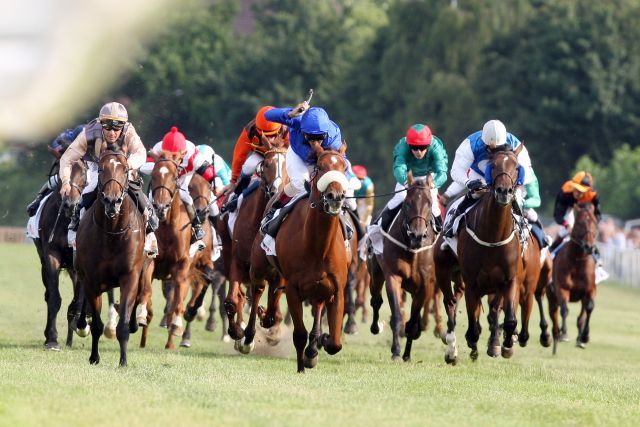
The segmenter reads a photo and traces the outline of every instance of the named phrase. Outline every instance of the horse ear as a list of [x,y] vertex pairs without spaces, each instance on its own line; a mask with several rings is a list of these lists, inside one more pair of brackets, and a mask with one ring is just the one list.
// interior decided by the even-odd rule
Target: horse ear
[[410,169],[407,175],[407,181],[409,186],[413,185],[414,181],[413,173]]
[[268,150],[272,150],[273,148],[272,144],[271,143],[264,135],[265,134],[261,134],[260,137],[262,145]]
[[520,153],[524,148],[524,143],[521,143],[514,151],[514,153],[517,157]]
[[101,143],[100,150],[100,154],[107,150],[108,149],[108,145],[106,141],[104,141]]

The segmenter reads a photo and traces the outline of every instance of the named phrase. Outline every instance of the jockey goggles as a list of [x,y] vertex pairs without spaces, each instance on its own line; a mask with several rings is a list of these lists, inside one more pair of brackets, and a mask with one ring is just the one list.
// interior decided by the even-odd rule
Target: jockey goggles
[[429,146],[428,145],[422,146],[411,145],[409,146],[411,150],[420,151],[420,152],[428,150]]
[[125,124],[124,122],[110,119],[108,119],[100,122],[103,129],[107,131],[114,130],[114,131],[118,131],[122,130]]
[[327,138],[327,134],[327,132],[318,134],[304,133],[303,136],[306,142],[316,141],[323,141]]

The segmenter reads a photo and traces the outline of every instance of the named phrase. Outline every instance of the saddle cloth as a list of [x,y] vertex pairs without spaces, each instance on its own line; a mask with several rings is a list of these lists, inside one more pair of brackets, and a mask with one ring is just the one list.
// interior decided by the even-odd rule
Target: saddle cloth
[[39,238],[39,225],[42,212],[47,200],[53,193],[49,193],[48,195],[44,197],[40,203],[35,215],[29,218],[27,225],[26,236],[32,239],[36,239]]

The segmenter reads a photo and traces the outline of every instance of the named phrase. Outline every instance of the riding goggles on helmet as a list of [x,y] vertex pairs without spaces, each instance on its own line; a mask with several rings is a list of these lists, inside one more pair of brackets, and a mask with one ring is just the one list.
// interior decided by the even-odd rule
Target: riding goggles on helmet
[[327,138],[327,134],[326,132],[324,133],[314,134],[308,133],[304,133],[303,135],[305,140],[309,142],[314,141],[323,141]]
[[411,150],[420,151],[424,151],[428,150],[429,146],[427,145],[423,145],[419,146],[415,145],[411,145],[409,146]]
[[124,122],[110,119],[108,119],[100,122],[103,129],[107,131],[112,130],[117,131],[122,130],[125,124]]

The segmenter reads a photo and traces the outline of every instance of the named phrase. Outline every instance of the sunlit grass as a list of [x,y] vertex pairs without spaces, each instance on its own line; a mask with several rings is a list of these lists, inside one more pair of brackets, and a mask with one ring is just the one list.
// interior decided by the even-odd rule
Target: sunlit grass
[[[295,374],[295,357],[289,330],[278,347],[259,346],[260,354],[241,356],[220,339],[220,331],[206,333],[201,322],[194,325],[192,349],[163,350],[167,331],[156,326],[160,318],[155,318],[147,349],[138,350],[139,334],[131,335],[127,369],[118,368],[118,342],[101,338],[101,364],[89,366],[90,338],[74,337],[74,348],[55,353],[42,350],[46,309],[35,248],[28,245],[1,245],[0,250],[0,425],[231,425],[235,426],[330,425],[366,426],[381,425],[433,425],[445,423],[459,425],[635,425],[640,417],[640,292],[608,284],[600,285],[591,327],[591,340],[586,350],[577,349],[572,343],[562,344],[556,357],[538,344],[537,310],[532,319],[530,344],[526,349],[517,348],[513,360],[491,359],[484,355],[487,333],[485,326],[480,343],[481,356],[475,364],[470,361],[464,339],[466,315],[460,315],[457,331],[461,361],[455,368],[443,362],[444,346],[430,331],[414,343],[412,363],[392,363],[390,356],[390,333],[387,327],[380,336],[371,336],[366,325],[360,324],[360,334],[346,337],[343,351],[331,358],[321,351],[319,366],[303,375]],[[70,284],[66,276],[62,282],[63,307],[57,320],[62,345],[66,334],[66,309],[70,296]],[[575,337],[576,305],[570,306],[569,336]],[[161,294],[156,284],[155,307],[161,307]],[[383,319],[389,319],[385,302]]]

